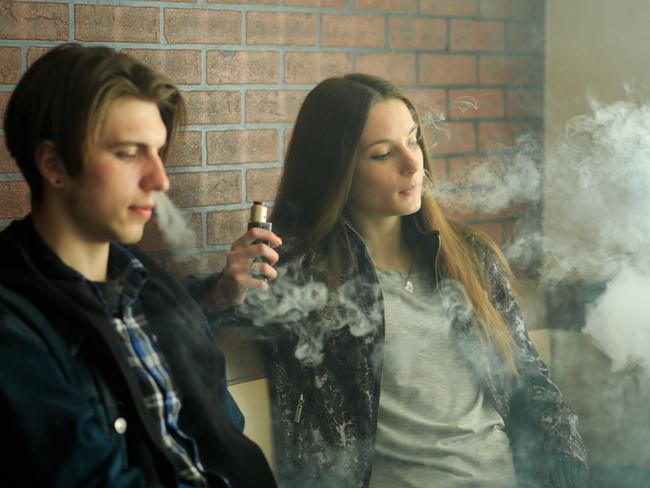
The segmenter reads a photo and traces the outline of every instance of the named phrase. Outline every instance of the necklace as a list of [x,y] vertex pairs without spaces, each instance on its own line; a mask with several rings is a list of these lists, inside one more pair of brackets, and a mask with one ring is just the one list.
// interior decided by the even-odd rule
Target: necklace
[[413,269],[415,261],[415,252],[412,257],[410,268],[405,280],[404,289],[411,294],[414,293],[414,289],[412,281],[410,279]]

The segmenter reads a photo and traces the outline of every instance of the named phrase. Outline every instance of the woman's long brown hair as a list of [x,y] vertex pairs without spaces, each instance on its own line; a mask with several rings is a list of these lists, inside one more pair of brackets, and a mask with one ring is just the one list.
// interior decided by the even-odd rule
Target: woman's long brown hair
[[[371,106],[380,101],[399,99],[406,104],[419,128],[421,123],[415,107],[400,89],[386,80],[366,74],[354,73],[341,77],[329,78],[320,83],[308,94],[299,111],[287,152],[284,169],[276,197],[272,214],[274,225],[284,233],[297,237],[300,243],[296,252],[317,251],[325,257],[327,271],[336,283],[342,268],[354,264],[347,245],[343,227],[343,221],[356,166],[357,147]],[[486,244],[496,255],[511,279],[514,279],[507,262],[495,243],[488,237],[459,222],[446,218],[432,195],[423,193],[421,210],[412,216],[405,217],[405,230],[411,235],[422,235],[435,229],[439,231],[441,245],[437,263],[445,270],[445,276],[462,284],[474,308],[475,318],[473,322],[480,330],[484,338],[492,343],[513,375],[518,375],[513,355],[513,340],[500,313],[496,310],[489,297],[490,285],[484,265],[468,243],[468,237],[473,236]],[[431,158],[420,128],[420,144],[424,158],[424,168],[431,174]]]

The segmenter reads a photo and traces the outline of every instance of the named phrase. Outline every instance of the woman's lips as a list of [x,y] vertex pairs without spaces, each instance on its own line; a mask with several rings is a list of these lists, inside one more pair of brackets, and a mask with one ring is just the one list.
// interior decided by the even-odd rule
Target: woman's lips
[[416,193],[419,189],[420,185],[412,185],[399,192],[401,195],[410,196]]

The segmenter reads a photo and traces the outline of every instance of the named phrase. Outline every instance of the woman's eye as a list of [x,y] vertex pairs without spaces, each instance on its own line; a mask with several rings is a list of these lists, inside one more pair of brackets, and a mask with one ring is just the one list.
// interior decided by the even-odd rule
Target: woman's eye
[[390,155],[391,153],[389,152],[387,152],[385,153],[371,156],[371,159],[376,160],[383,160],[387,159]]

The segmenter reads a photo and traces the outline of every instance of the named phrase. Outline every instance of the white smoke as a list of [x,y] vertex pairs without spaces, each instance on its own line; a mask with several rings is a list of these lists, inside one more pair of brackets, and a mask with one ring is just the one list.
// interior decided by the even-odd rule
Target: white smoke
[[625,268],[644,266],[650,256],[646,239],[650,232],[650,199],[647,192],[650,186],[650,106],[626,101],[605,105],[589,96],[592,113],[574,118],[568,123],[564,137],[553,148],[546,148],[547,164],[554,171],[547,174],[546,201],[554,216],[550,236],[554,240],[547,245],[546,277],[551,280],[558,280],[568,276],[576,276],[603,281],[613,278]]
[[650,361],[646,358],[650,346],[650,311],[648,299],[650,288],[650,249],[647,242],[650,230],[650,105],[628,101],[619,101],[605,106],[589,95],[590,113],[572,119],[567,125],[565,133],[557,145],[547,149],[547,163],[553,171],[547,173],[547,204],[552,208],[547,214],[555,216],[548,227],[544,242],[546,260],[544,274],[548,284],[566,279],[608,283],[604,294],[588,308],[584,330],[592,336],[596,345],[611,357],[613,369],[621,369],[630,361],[643,365],[650,374]]
[[[584,330],[593,336],[595,343],[611,357],[615,368],[623,367],[629,360],[645,365],[650,373],[650,361],[642,358],[643,352],[650,350],[650,310],[643,297],[650,289],[650,195],[650,105],[627,100],[606,105],[588,95],[590,113],[576,117],[568,122],[564,133],[556,143],[543,149],[533,136],[524,136],[517,139],[511,148],[462,168],[453,168],[453,181],[435,182],[428,174],[423,189],[432,193],[442,206],[463,213],[478,212],[491,215],[516,207],[535,208],[544,202],[545,229],[525,218],[516,223],[515,238],[503,252],[523,270],[543,257],[542,286],[550,289],[562,282],[608,283],[605,294],[589,308]],[[470,110],[476,107],[470,99],[457,100],[457,109]]]
[[194,242],[195,238],[194,232],[191,229],[181,213],[165,193],[156,191],[155,196],[156,206],[157,224],[162,234],[164,240],[173,247],[177,247]]
[[[522,136],[517,139],[516,144],[512,149],[497,156],[488,157],[478,163],[462,168],[455,168],[454,181],[434,185],[434,198],[444,207],[465,213],[476,212],[495,214],[514,206],[538,203],[541,197],[543,177],[539,144],[530,136]],[[462,182],[463,189],[458,190],[456,182]]]
[[642,274],[639,269],[625,268],[613,279],[608,283],[605,293],[593,304],[587,310],[587,322],[584,330],[594,338],[595,344],[612,359],[612,371],[619,371],[627,367],[631,364],[637,364],[643,367],[650,374],[650,355],[648,354],[650,342],[650,275],[646,272]]
[[[354,337],[361,337],[376,331],[377,324],[381,323],[380,309],[376,307],[362,308],[360,301],[350,298],[362,291],[375,299],[368,302],[378,304],[380,289],[378,285],[366,283],[356,278],[345,280],[334,293],[329,291],[325,283],[311,279],[298,278],[285,266],[279,266],[277,279],[269,283],[268,291],[250,290],[245,300],[237,309],[237,315],[252,324],[263,329],[261,334],[273,340],[273,336],[280,333],[297,339],[294,356],[304,364],[313,366],[322,363],[325,344],[335,332],[346,328]],[[299,269],[302,265],[299,260],[292,263],[292,270]]]

